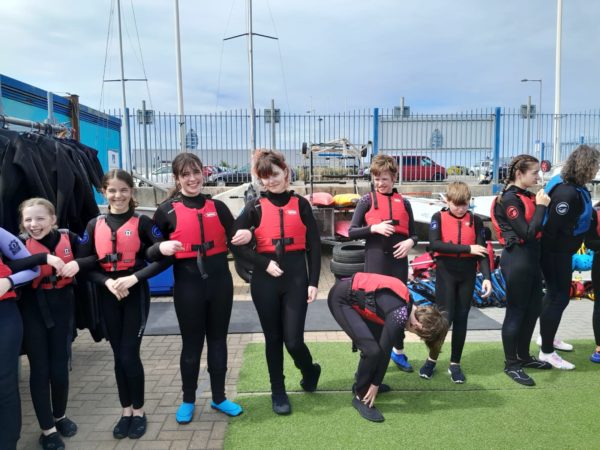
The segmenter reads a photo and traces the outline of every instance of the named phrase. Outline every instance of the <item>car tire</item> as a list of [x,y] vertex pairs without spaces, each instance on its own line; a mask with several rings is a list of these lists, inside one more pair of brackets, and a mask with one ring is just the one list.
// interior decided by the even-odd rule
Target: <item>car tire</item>
[[365,244],[361,241],[351,241],[334,245],[332,253],[333,258],[336,262],[353,264],[354,263],[364,263],[365,255]]
[[216,187],[217,186],[221,186],[220,187],[226,186],[226,184],[225,180],[221,179],[220,179],[215,182]]
[[332,259],[330,262],[330,269],[333,274],[339,276],[351,276],[358,272],[364,271],[364,263],[343,263],[336,261]]
[[434,178],[435,181],[443,181],[444,179],[444,177],[442,173],[435,173]]

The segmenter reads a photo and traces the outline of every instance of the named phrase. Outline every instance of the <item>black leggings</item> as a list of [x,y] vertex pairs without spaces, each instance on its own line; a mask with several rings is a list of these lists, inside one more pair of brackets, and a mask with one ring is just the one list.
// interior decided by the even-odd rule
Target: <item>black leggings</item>
[[592,280],[595,300],[593,310],[592,320],[596,346],[600,346],[600,252],[596,252],[594,256],[594,260],[592,268]]
[[[382,247],[387,245],[387,241],[380,243],[380,240],[376,240],[374,245],[367,242],[367,246],[365,252],[365,262],[364,271],[368,273],[375,273],[383,275],[392,276],[399,279],[405,284],[408,282],[408,258],[396,259],[393,255],[393,250],[387,250]],[[397,341],[394,343],[394,347],[399,350],[403,350],[405,336],[404,329],[398,335]]]
[[14,450],[21,431],[21,407],[18,380],[18,362],[23,333],[22,319],[14,299],[0,300],[0,425],[0,450]]
[[546,292],[540,317],[540,332],[542,339],[542,352],[551,354],[554,350],[553,342],[562,317],[563,312],[568,305],[570,298],[570,289],[572,277],[572,255],[568,253],[555,253],[542,251],[541,265],[546,286]]
[[[41,429],[46,430],[54,427],[56,419],[62,418],[65,414],[68,400],[69,380],[69,364],[70,352],[73,335],[74,305],[74,297],[72,285],[59,289],[34,291],[30,289],[24,292],[20,304],[23,321],[24,333],[24,346],[30,365],[30,386],[31,396],[35,412]],[[41,313],[38,295],[42,296],[54,325],[49,329]]]
[[[476,273],[476,261],[460,261],[438,258],[437,263],[435,288],[436,296],[436,303],[440,309],[446,316],[452,328],[451,357],[449,362],[460,363],[466,337],[468,317],[472,302]],[[450,267],[458,262],[462,265],[459,270]]]
[[307,291],[308,285],[305,256],[304,252],[286,253],[280,266],[284,272],[281,277],[273,277],[263,270],[255,270],[252,276],[251,287],[251,295],[259,317],[265,338],[265,350],[271,385],[272,393],[285,393],[285,387],[283,369],[284,364],[283,347],[284,343],[287,350],[292,357],[297,368],[301,370],[303,374],[309,374],[313,369],[313,363],[311,354],[304,341],[304,329],[307,310]]
[[233,300],[233,281],[227,265],[226,256],[222,256],[218,270],[214,271],[214,264],[207,266],[208,278],[204,280],[200,277],[195,260],[177,261],[174,266],[175,272],[174,303],[183,342],[180,360],[180,366],[183,385],[183,401],[187,403],[195,403],[201,357],[205,338],[207,345],[207,362],[213,401],[218,404],[225,400],[225,377],[227,369],[227,336]]
[[144,387],[145,381],[144,370],[140,356],[140,348],[143,335],[142,328],[145,324],[142,320],[142,314],[145,319],[149,310],[150,296],[147,281],[141,281],[129,289],[129,295],[120,301],[104,286],[98,289],[100,302],[109,342],[113,351],[115,366],[114,365],[120,403],[123,408],[130,407],[141,409],[144,404]]
[[540,314],[543,294],[542,285],[542,276],[539,263],[539,247],[515,245],[508,249],[504,249],[501,256],[500,264],[503,276],[506,282],[506,294],[507,304],[505,317],[502,328],[502,338],[506,362],[509,366],[517,363],[519,359],[528,359],[530,355],[530,345],[536,322]]

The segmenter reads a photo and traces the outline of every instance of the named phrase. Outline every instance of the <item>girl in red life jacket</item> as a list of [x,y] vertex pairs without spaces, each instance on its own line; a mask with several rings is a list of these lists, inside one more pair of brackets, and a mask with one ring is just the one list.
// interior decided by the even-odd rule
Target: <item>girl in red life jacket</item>
[[600,224],[598,217],[598,212],[600,209],[600,203],[594,204],[594,210],[592,216],[592,224],[589,230],[586,234],[585,241],[585,247],[595,252],[592,265],[592,282],[594,297],[594,304],[592,320],[594,334],[596,347],[594,352],[589,358],[591,362],[600,364]]
[[[56,215],[54,205],[45,198],[31,198],[20,205],[21,230],[25,233],[20,237],[40,266],[41,272],[31,285],[25,288],[19,305],[23,319],[24,335],[23,342],[30,366],[30,388],[33,405],[42,433],[41,442],[43,448],[57,448],[64,445],[60,436],[71,437],[77,433],[77,425],[65,415],[67,405],[69,384],[69,363],[73,326],[75,299],[72,285],[73,277],[79,270],[79,265],[74,259],[77,253],[78,236],[66,230],[57,230],[56,225]],[[87,259],[88,267],[93,267],[94,259]]]
[[304,376],[300,384],[305,391],[311,392],[316,390],[321,370],[320,366],[314,363],[310,352],[304,341],[304,327],[308,304],[316,299],[320,270],[320,237],[309,201],[289,190],[290,171],[282,154],[274,151],[258,150],[254,157],[253,170],[266,190],[259,199],[249,202],[235,222],[234,229],[254,228],[256,248],[240,247],[239,253],[254,265],[251,282],[251,292],[253,301],[260,319],[266,343],[266,356],[272,391],[272,408],[275,413],[283,415],[291,413],[291,408],[284,383],[283,366],[283,344]]
[[438,353],[448,329],[448,324],[445,318],[436,307],[418,307],[411,304],[409,292],[404,283],[394,277],[367,273],[356,273],[352,279],[345,279],[337,282],[328,294],[328,306],[335,319],[361,352],[358,366],[355,375],[352,404],[363,418],[376,422],[384,421],[384,417],[374,405],[378,393],[388,392],[390,388],[382,382],[390,360],[388,355],[398,335],[403,333],[405,329],[414,333],[423,339],[432,353]]
[[146,432],[147,420],[143,410],[144,400],[144,372],[139,353],[150,302],[149,288],[147,280],[167,267],[168,261],[146,265],[145,251],[154,244],[163,240],[160,231],[148,216],[136,214],[133,196],[133,178],[125,170],[113,169],[105,174],[102,181],[102,190],[108,202],[108,213],[91,219],[80,241],[80,252],[82,257],[96,255],[96,267],[88,273],[88,278],[98,285],[99,301],[108,339],[114,354],[115,372],[122,415],[113,430],[113,436],[117,439],[125,438],[138,439]]
[[0,449],[15,450],[21,427],[21,406],[19,394],[19,384],[18,364],[23,334],[22,320],[16,302],[18,296],[17,288],[38,276],[40,272],[26,247],[21,243],[17,237],[0,227],[0,400],[0,424]]
[[542,188],[535,195],[527,190],[539,182],[539,161],[532,156],[523,154],[514,157],[509,166],[507,178],[503,190],[494,201],[491,210],[491,218],[499,240],[504,246],[500,261],[500,265],[506,284],[507,307],[502,329],[502,338],[505,356],[505,372],[513,381],[526,386],[534,386],[534,381],[523,369],[552,369],[551,365],[530,355],[530,343],[536,322],[542,307],[542,275],[540,263],[540,242],[543,218],[550,200]]
[[173,262],[174,282],[173,299],[182,339],[180,364],[182,381],[183,401],[176,413],[177,423],[187,424],[193,419],[202,351],[205,340],[208,348],[207,362],[212,394],[211,407],[229,416],[236,416],[242,413],[242,407],[225,397],[225,380],[227,368],[227,336],[233,301],[233,283],[227,259],[228,243],[244,244],[250,241],[251,233],[248,229],[232,235],[233,216],[225,204],[218,200],[213,200],[201,193],[203,180],[201,159],[191,153],[181,153],[171,162],[176,188],[170,197],[159,206],[154,216],[154,220],[162,234],[169,240],[155,246],[149,250],[148,255],[151,260],[167,256]]
[[[451,182],[446,189],[447,207],[431,216],[428,251],[434,252],[436,263],[436,281],[435,286],[436,304],[447,316],[449,324],[453,326],[450,363],[448,371],[453,383],[464,383],[466,379],[462,371],[460,364],[467,331],[467,322],[475,285],[478,262],[483,276],[481,297],[488,297],[492,290],[483,223],[481,219],[468,210],[471,193],[469,188],[464,182]],[[428,379],[433,376],[437,355],[431,353],[419,372],[422,378]]]
[[[409,202],[393,188],[398,176],[398,165],[393,157],[386,155],[378,155],[373,158],[370,169],[375,191],[363,196],[358,203],[353,216],[349,230],[349,236],[353,239],[365,239],[366,243],[365,252],[365,262],[364,271],[371,273],[376,273],[396,277],[406,284],[408,279],[408,253],[418,241],[415,229],[413,213]],[[412,367],[403,351],[404,346],[402,333],[391,352],[391,358],[399,369],[406,372],[413,372]]]

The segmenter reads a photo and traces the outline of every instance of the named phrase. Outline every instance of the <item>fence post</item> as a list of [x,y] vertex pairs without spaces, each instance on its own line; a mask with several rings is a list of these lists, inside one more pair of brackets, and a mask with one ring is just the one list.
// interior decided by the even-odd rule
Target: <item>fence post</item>
[[373,136],[372,155],[370,156],[374,156],[378,154],[378,150],[379,128],[379,108],[374,108],[373,113]]
[[495,130],[494,137],[493,160],[493,166],[492,193],[494,194],[498,193],[499,189],[498,179],[499,173],[500,144],[500,138],[501,128],[500,124],[501,116],[501,108],[496,106],[495,111]]

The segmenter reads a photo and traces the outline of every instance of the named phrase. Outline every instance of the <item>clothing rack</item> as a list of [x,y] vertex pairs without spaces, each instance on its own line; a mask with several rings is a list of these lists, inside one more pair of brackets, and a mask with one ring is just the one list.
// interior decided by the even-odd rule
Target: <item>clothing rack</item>
[[69,128],[62,125],[53,125],[55,124],[37,122],[4,115],[0,115],[0,128],[5,128],[7,124],[17,125],[29,128],[33,130],[34,129],[47,134],[51,134],[63,131],[69,131]]

